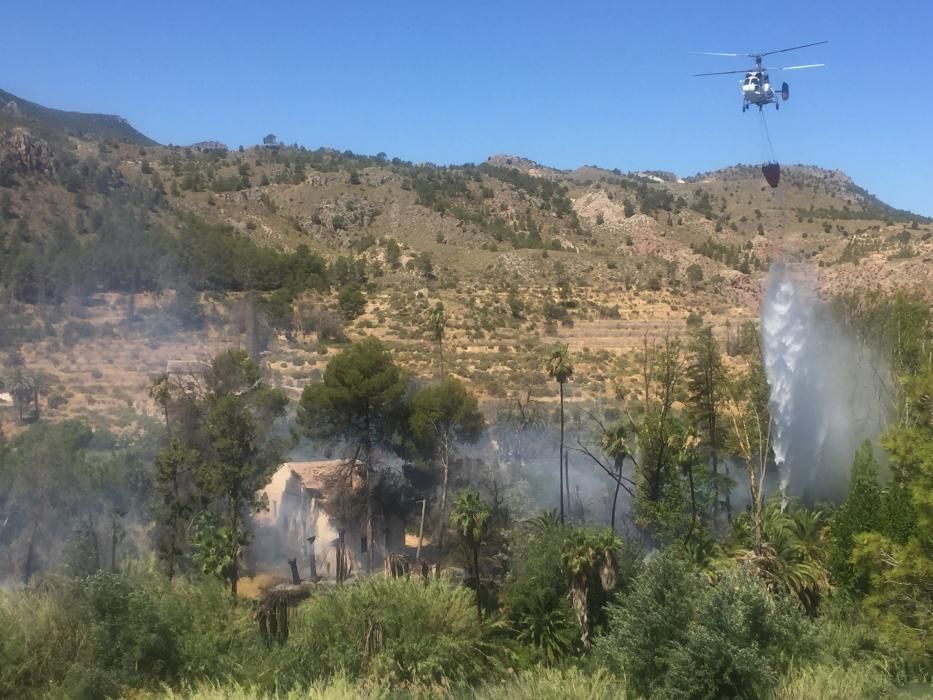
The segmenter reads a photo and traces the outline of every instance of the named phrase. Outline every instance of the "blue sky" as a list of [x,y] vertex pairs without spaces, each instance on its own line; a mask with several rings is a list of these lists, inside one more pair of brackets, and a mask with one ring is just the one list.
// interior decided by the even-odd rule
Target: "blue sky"
[[773,65],[825,62],[826,68],[786,73],[792,98],[779,113],[766,113],[775,153],[781,163],[808,163],[845,170],[859,184],[895,206],[933,216],[933,40],[933,1],[919,0],[833,2],[792,0],[776,3],[689,0],[488,2],[307,0],[281,1],[95,1],[32,0],[7,4],[0,88],[51,107],[120,114],[158,142],[182,144],[213,138],[233,145],[257,143],[270,131],[284,141],[440,163],[479,162],[492,153],[513,153],[564,169],[591,163],[625,170],[660,169],[687,175],[740,162],[762,161],[761,130],[757,113],[742,114],[737,76],[690,78],[690,73],[746,68],[744,60],[690,55],[692,51],[752,52],[829,39],[831,44],[777,56]]

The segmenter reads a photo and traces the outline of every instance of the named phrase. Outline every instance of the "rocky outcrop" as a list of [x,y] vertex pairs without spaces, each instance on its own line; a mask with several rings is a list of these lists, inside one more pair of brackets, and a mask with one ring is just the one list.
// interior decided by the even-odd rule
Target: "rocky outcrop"
[[38,139],[34,139],[29,131],[23,128],[15,128],[0,136],[0,168],[8,173],[31,174],[46,176],[54,175],[54,158],[51,148],[47,142]]
[[221,142],[213,140],[207,140],[191,144],[190,149],[195,152],[202,153],[215,153],[226,154],[229,150],[228,146]]
[[5,115],[17,119],[23,119],[24,117],[22,111],[16,101],[10,100],[0,110]]
[[329,231],[336,232],[343,230],[360,230],[370,226],[375,218],[381,213],[381,209],[367,199],[350,194],[340,194],[334,199],[324,203],[313,218],[311,223],[320,225]]
[[495,154],[488,157],[486,161],[489,165],[512,168],[533,176],[546,178],[553,180],[559,178],[563,173],[559,170],[542,165],[532,160],[518,156],[503,154]]

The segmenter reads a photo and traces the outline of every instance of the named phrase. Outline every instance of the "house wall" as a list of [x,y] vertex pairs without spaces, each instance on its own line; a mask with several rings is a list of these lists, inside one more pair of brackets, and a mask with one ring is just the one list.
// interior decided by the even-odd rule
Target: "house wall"
[[[317,576],[332,580],[336,575],[336,553],[342,529],[346,550],[352,562],[352,574],[357,575],[365,574],[368,564],[368,553],[362,550],[362,537],[365,533],[365,522],[342,522],[327,513],[324,500],[314,491],[304,488],[299,478],[287,466],[277,471],[264,491],[269,503],[267,511],[256,514],[254,521],[257,526],[256,539],[253,546],[258,561],[270,564],[278,571],[287,566],[287,559],[297,559],[301,576],[306,579],[310,574],[310,550],[307,537],[315,536],[313,544]],[[388,523],[388,533],[382,521],[374,521],[374,570],[381,573],[387,553],[398,553],[404,551],[404,523],[400,518],[390,517]]]

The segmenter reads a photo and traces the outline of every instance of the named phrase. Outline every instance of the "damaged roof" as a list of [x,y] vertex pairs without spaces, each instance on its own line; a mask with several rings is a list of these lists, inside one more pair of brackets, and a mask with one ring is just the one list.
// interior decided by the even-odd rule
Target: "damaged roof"
[[[345,459],[289,462],[282,465],[288,467],[294,475],[298,478],[305,489],[311,490],[321,493],[339,479],[348,477],[351,467],[350,461]],[[361,475],[363,463],[357,462],[355,471],[357,476]]]

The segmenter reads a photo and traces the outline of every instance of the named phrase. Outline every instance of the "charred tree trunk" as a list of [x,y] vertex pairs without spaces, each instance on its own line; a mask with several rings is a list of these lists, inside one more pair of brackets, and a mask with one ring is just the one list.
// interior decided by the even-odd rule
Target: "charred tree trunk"
[[473,568],[475,584],[475,592],[478,618],[482,621],[482,609],[480,597],[481,588],[481,584],[479,566],[479,552],[480,548],[477,544],[473,549]]
[[[727,519],[727,521],[730,525],[732,522],[732,515],[731,494],[731,490],[727,488],[725,492],[725,504]],[[724,475],[728,478],[730,475],[730,471],[728,465],[728,463],[724,463],[723,467],[724,471]]]
[[307,538],[309,550],[309,579],[313,582],[319,581],[316,569],[316,558],[314,544],[317,536],[311,536]]
[[421,499],[422,504],[419,530],[418,543],[416,551],[416,561],[421,561],[421,552],[423,541],[424,522],[426,506],[426,499]]
[[96,570],[101,572],[103,569],[101,562],[101,556],[98,536],[96,529],[96,524],[93,519],[89,516],[87,524],[87,533],[93,545]]
[[231,547],[231,562],[229,568],[229,577],[231,585],[231,595],[235,600],[237,596],[237,592],[239,575],[238,563],[239,555],[239,525],[238,510],[235,496],[230,496],[230,512],[232,540]]
[[373,514],[373,503],[374,497],[373,482],[373,443],[371,423],[371,418],[367,409],[366,424],[365,450],[366,454],[366,478],[367,500],[366,526],[367,548],[367,561],[368,569],[367,573],[372,574],[374,570]]
[[560,433],[559,464],[560,486],[560,521],[563,525],[565,521],[564,496],[564,491],[565,487],[563,458],[564,452],[564,399],[563,382],[559,383],[560,395]]
[[618,498],[622,483],[622,479],[623,461],[620,460],[617,465],[617,471],[615,481],[615,485],[612,504],[611,515],[611,531],[615,533],[615,529],[617,506]]
[[336,566],[336,579],[338,583],[341,583],[349,577],[350,573],[350,561],[346,551],[345,540],[345,530],[342,529],[338,531],[338,542],[336,546],[335,562]]
[[442,468],[442,483],[440,507],[435,537],[435,541],[439,547],[443,546],[446,532],[447,518],[446,510],[449,487],[449,463],[450,455],[449,436],[443,435],[443,442],[441,458]]
[[581,644],[584,650],[589,650],[590,646],[590,626],[588,604],[588,584],[585,578],[573,583],[571,587],[571,598],[572,606],[576,614],[580,630],[581,640]]
[[252,360],[258,361],[260,352],[259,347],[259,338],[258,317],[256,305],[256,293],[251,291],[248,298],[248,305],[246,319],[247,351]]
[[299,585],[301,582],[300,574],[299,574],[297,562],[297,558],[287,560],[291,571],[292,581],[293,585]]
[[23,584],[28,584],[33,573],[35,549],[35,543],[38,531],[38,523],[34,523],[31,531],[24,565],[23,580]]
[[690,492],[691,504],[691,523],[687,533],[684,539],[685,543],[689,541],[693,535],[697,524],[698,515],[697,511],[695,487],[694,480],[693,466],[691,463],[687,469]]
[[[574,517],[574,511],[573,502],[571,496],[571,484],[569,476],[569,450],[565,449],[563,453],[564,469],[564,479],[567,496],[567,509],[570,520],[572,521]],[[578,501],[579,499],[579,492],[578,494]]]
[[[177,503],[180,503],[180,498],[178,480],[178,470],[173,468],[172,475],[172,492],[173,502],[170,520],[170,527],[168,547],[168,565],[167,576],[170,582],[173,578],[175,573],[175,558],[178,547],[178,526],[179,516]],[[168,421],[167,402],[166,405],[166,423],[168,426]]]
[[117,569],[116,563],[117,541],[117,523],[116,514],[112,515],[111,540],[111,549],[110,570],[111,574],[115,574]]

